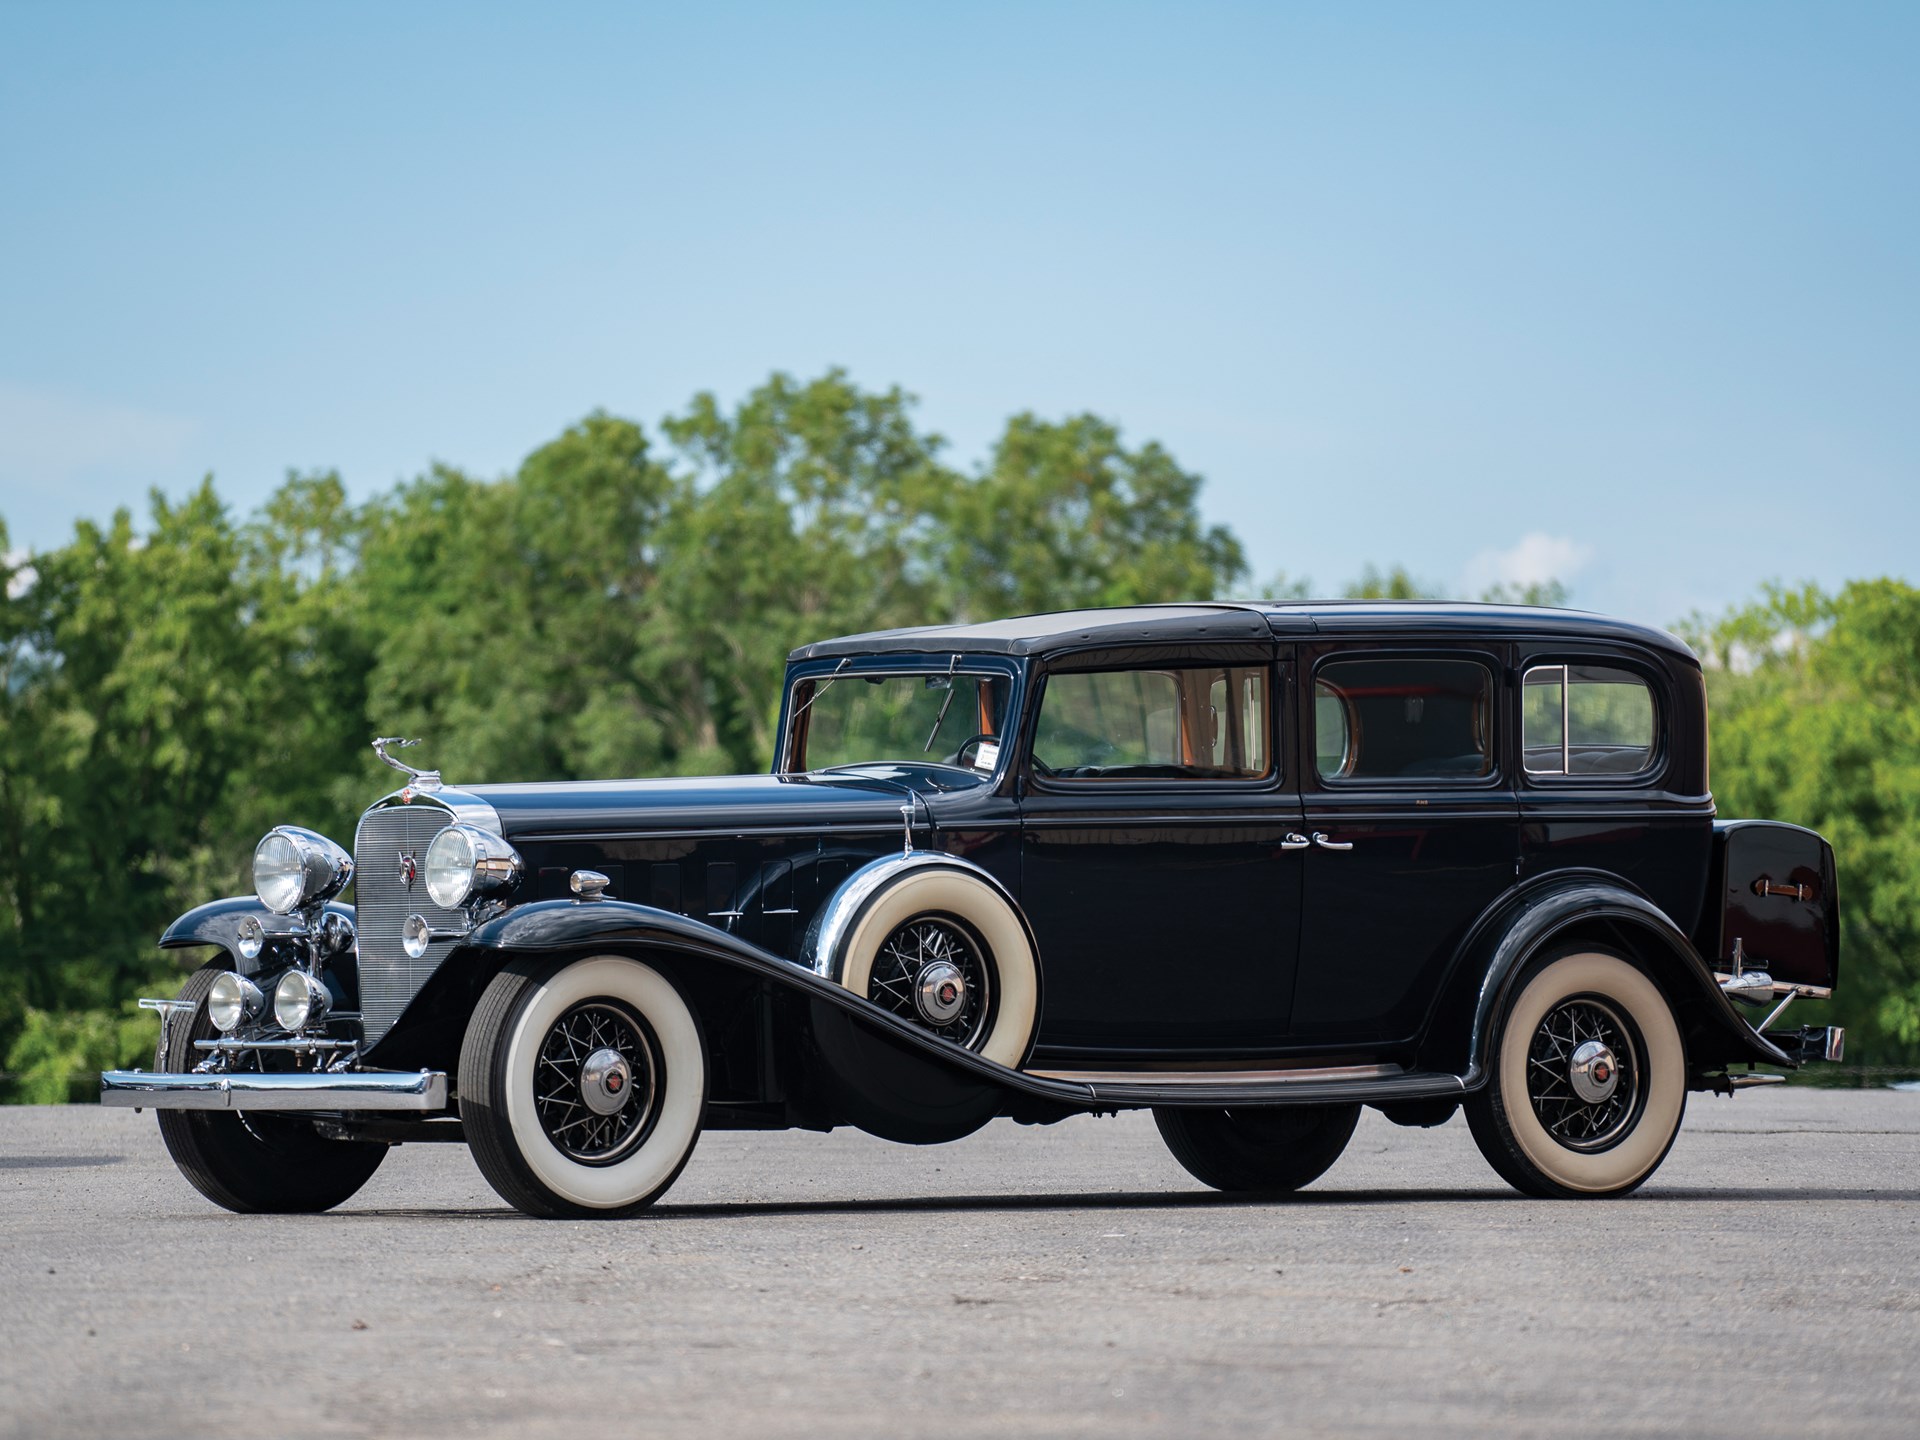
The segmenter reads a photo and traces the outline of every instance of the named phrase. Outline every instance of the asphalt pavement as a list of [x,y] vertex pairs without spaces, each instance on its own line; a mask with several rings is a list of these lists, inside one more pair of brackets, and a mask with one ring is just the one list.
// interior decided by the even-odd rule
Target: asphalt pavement
[[1698,1096],[1667,1164],[1636,1197],[1612,1202],[1533,1202],[1505,1189],[1481,1160],[1461,1119],[1433,1131],[1399,1129],[1369,1111],[1341,1162],[1291,1203],[1249,1203],[1206,1192],[1174,1163],[1141,1113],[1031,1129],[1000,1121],[957,1145],[912,1150],[851,1133],[708,1134],[668,1199],[644,1218],[614,1223],[529,1221],[500,1204],[460,1146],[406,1146],[342,1209],[321,1217],[237,1217],[208,1205],[172,1169],[151,1116],[85,1107],[0,1109],[0,1434],[12,1436],[498,1436],[607,1440],[628,1436],[927,1436],[1458,1435],[1913,1436],[1920,1433],[1920,1094],[1786,1087],[1725,1098]]

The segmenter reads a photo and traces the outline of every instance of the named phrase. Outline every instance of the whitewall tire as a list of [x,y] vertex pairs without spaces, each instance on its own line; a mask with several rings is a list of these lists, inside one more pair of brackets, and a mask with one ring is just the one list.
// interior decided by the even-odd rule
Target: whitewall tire
[[1465,1105],[1474,1138],[1495,1171],[1525,1193],[1548,1198],[1602,1197],[1627,1193],[1643,1183],[1662,1163],[1680,1129],[1687,1093],[1687,1068],[1683,1039],[1664,994],[1646,973],[1619,955],[1585,949],[1540,962],[1523,978],[1495,1034],[1488,1084]]
[[694,1013],[669,978],[649,965],[622,956],[601,956],[562,963],[511,962],[484,992],[468,1027],[461,1055],[459,1100],[463,1126],[477,1165],[501,1196],[526,1213],[544,1217],[618,1217],[636,1212],[655,1201],[676,1179],[697,1143],[706,1100],[707,1072],[704,1043]]
[[1036,953],[1025,924],[1001,892],[984,880],[963,870],[931,866],[902,872],[864,906],[840,950],[840,982],[848,989],[1001,1065],[1018,1069],[1030,1052],[1040,1009]]

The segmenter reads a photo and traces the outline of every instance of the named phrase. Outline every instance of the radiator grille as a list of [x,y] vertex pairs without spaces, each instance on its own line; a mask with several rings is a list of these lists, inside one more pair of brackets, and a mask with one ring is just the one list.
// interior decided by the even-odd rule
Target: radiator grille
[[[379,807],[364,814],[355,837],[355,878],[360,996],[366,1043],[373,1044],[384,1036],[457,942],[450,940],[434,941],[418,960],[408,956],[401,942],[402,924],[410,914],[421,913],[434,928],[464,928],[463,912],[434,905],[425,888],[425,858],[429,843],[454,820],[447,811],[432,803]],[[410,889],[403,884],[400,856],[412,855],[418,874]]]

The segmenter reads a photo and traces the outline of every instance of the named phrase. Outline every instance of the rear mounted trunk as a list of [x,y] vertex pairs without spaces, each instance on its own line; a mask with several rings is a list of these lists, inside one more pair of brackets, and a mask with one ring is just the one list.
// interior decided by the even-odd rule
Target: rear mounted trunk
[[1718,972],[1766,971],[1776,983],[1830,989],[1837,983],[1839,932],[1834,856],[1831,846],[1815,832],[1780,822],[1741,820],[1715,823],[1706,903],[1696,944]]

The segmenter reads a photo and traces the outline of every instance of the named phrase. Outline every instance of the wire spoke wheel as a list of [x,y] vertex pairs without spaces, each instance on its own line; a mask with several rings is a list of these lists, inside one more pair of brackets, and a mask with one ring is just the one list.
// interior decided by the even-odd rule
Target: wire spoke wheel
[[1643,1071],[1638,1036],[1627,1019],[1593,995],[1568,999],[1549,1010],[1535,1029],[1526,1058],[1526,1088],[1533,1112],[1549,1135],[1561,1145],[1580,1153],[1597,1153],[1620,1143],[1637,1119],[1643,1100]]
[[534,1108],[545,1134],[565,1157],[585,1165],[613,1165],[644,1142],[659,1111],[662,1073],[657,1041],[647,1023],[630,1008],[611,999],[600,998],[574,1005],[549,1026],[533,1069]]
[[887,936],[873,962],[867,992],[870,1000],[946,1039],[975,1049],[987,1033],[992,1001],[992,976],[984,944],[965,926],[948,916],[921,915],[904,922]]

